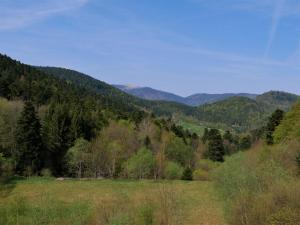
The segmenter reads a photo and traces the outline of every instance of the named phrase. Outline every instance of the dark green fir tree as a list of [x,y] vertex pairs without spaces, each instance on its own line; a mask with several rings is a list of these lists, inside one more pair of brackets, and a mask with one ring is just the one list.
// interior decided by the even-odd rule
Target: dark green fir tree
[[38,171],[41,167],[42,159],[42,141],[40,132],[41,128],[40,122],[34,107],[32,103],[28,101],[25,105],[21,115],[18,121],[17,127],[16,138],[15,136],[17,148],[17,171],[21,174],[30,171],[34,173]]

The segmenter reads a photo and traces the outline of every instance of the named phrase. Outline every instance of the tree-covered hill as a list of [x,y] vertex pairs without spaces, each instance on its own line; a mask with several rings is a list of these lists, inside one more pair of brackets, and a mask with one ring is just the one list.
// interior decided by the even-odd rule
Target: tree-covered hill
[[105,94],[98,93],[84,86],[69,82],[60,80],[53,76],[47,74],[31,66],[23,64],[4,55],[0,55],[0,96],[11,100],[18,99],[25,100],[30,100],[38,105],[43,105],[50,104],[53,102],[57,103],[72,102],[75,104],[79,103],[83,107],[90,104],[95,108],[100,107],[102,111],[103,109],[117,117],[124,118],[130,118],[142,116],[144,112],[137,108],[133,103],[129,101],[125,105],[122,98],[117,98],[111,93],[108,85],[103,84],[103,91]]
[[272,111],[276,110],[278,108],[285,110],[287,110],[291,108],[291,105],[295,103],[299,98],[297,95],[285,92],[277,91],[270,91],[256,97],[256,101],[262,104],[264,104],[268,106]]
[[125,103],[146,111],[151,112],[159,116],[164,116],[171,117],[175,115],[180,115],[180,117],[192,117],[201,124],[206,123],[213,127],[226,128],[238,131],[245,131],[259,127],[265,123],[267,117],[278,108],[285,110],[289,109],[296,101],[298,96],[289,93],[273,91],[257,96],[255,100],[253,96],[234,96],[224,100],[209,104],[202,105],[198,107],[193,107],[174,102],[162,101],[152,101],[139,98],[121,91],[114,87],[80,72],[75,71],[62,68],[50,67],[38,67],[39,70],[51,75],[67,81],[94,92],[99,93],[114,101],[119,101],[123,104]]
[[232,127],[234,129],[244,130],[247,129],[255,129],[259,121],[263,120],[266,116],[266,109],[260,104],[254,100],[244,97],[233,97],[226,100],[215,103],[210,104],[206,104],[202,106],[198,107],[199,113],[199,118],[204,121],[222,123]]
[[298,96],[291,94],[283,92],[269,92],[262,95],[257,96],[256,100],[244,97],[233,97],[226,100],[210,104],[206,104],[198,107],[198,119],[202,121],[212,122],[225,124],[230,127],[238,131],[242,131],[254,129],[265,124],[267,117],[271,115],[271,113],[277,109],[287,110],[298,100]]
[[[180,104],[155,102],[154,106],[148,102],[128,95],[102,82],[70,70],[63,70],[64,73],[59,72],[55,75],[41,71],[35,67],[23,64],[4,55],[0,55],[0,178],[4,170],[22,175],[41,174],[45,168],[57,176],[66,175],[90,176],[94,177],[103,176],[112,178],[124,176],[133,177],[165,177],[165,165],[169,161],[175,162],[178,169],[177,177],[181,177],[179,172],[193,163],[195,153],[200,140],[198,136],[187,131],[175,125],[172,120],[158,118],[151,114],[153,108],[157,107],[156,112],[166,115],[165,109],[171,113],[179,110]],[[140,174],[140,167],[136,167],[136,162],[140,166],[144,166],[144,159],[148,168]],[[162,164],[156,164],[154,160],[158,160]],[[66,80],[63,76],[69,77]]]
[[119,101],[123,104],[130,104],[136,107],[146,111],[151,112],[159,116],[165,116],[170,117],[176,112],[185,115],[192,116],[196,116],[196,108],[188,106],[178,103],[174,102],[162,101],[152,101],[146,100],[133,96],[122,91],[117,88],[99,80],[93,78],[85,74],[72,70],[62,68],[52,67],[36,67],[37,69],[50,75],[67,81],[89,90],[93,91],[102,95],[112,100]]

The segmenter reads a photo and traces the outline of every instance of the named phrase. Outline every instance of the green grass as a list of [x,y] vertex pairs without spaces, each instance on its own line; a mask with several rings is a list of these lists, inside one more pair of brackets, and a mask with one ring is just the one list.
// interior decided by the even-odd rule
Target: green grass
[[177,125],[181,126],[185,129],[189,130],[191,132],[198,134],[199,136],[203,136],[204,132],[204,130],[207,126],[199,124],[200,123],[186,121],[182,120],[181,120],[177,122]]
[[217,200],[211,183],[207,182],[162,181],[160,182],[147,180],[143,181],[113,180],[71,180],[57,181],[54,179],[31,178],[23,180],[15,180],[8,186],[3,186],[0,190],[0,225],[38,225],[42,224],[61,225],[100,225],[104,224],[115,225],[152,225],[160,224],[173,225],[179,224],[194,225],[204,224],[211,225],[225,225],[221,203]]

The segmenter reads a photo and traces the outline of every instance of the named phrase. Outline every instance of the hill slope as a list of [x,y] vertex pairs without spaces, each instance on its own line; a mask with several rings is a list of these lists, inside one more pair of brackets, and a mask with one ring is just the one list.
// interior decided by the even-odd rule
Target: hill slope
[[244,97],[232,97],[228,99],[218,102],[210,104],[206,104],[198,107],[198,119],[209,122],[213,122],[222,123],[236,130],[244,131],[245,130],[254,129],[262,125],[266,122],[266,118],[274,111],[277,109],[287,110],[297,101],[298,97],[292,94],[287,93],[283,92],[269,92],[262,95],[258,96],[256,100]]
[[196,94],[189,96],[185,98],[185,103],[189,105],[197,106],[209,103],[212,103],[220,101],[225,100],[231,97],[247,97],[251,99],[255,99],[257,95],[256,94],[242,93],[233,93],[215,94],[207,94],[203,93],[201,94]]
[[131,105],[145,111],[152,112],[159,116],[172,116],[175,112],[181,114],[189,116],[195,116],[197,109],[189,106],[174,102],[160,101],[150,101],[142,99],[126,93],[106,83],[91,77],[85,74],[72,70],[62,68],[52,67],[35,67],[39,70],[47,74],[67,81],[89,90],[106,96],[112,99],[118,100],[124,105]]
[[[236,96],[210,104],[205,104],[198,107],[193,107],[174,102],[147,100],[141,99],[129,94],[123,92],[118,89],[103,82],[95,79],[89,76],[76,71],[52,67],[39,67],[38,69],[48,74],[68,81],[91,91],[102,94],[109,97],[111,99],[117,99],[122,105],[131,105],[136,108],[152,112],[159,116],[166,116],[170,117],[175,115],[181,115],[178,117],[191,117],[195,119],[195,124],[200,124],[206,123],[210,126],[213,126],[237,130],[238,131],[245,131],[250,129],[254,129],[262,125],[273,111],[278,108],[286,110],[294,104],[297,100],[298,96],[283,92],[269,92],[259,96],[254,99],[254,95],[249,95],[252,98]],[[244,95],[248,96],[248,94],[240,94]],[[231,95],[229,93],[227,97]],[[219,94],[217,97],[220,98]]]

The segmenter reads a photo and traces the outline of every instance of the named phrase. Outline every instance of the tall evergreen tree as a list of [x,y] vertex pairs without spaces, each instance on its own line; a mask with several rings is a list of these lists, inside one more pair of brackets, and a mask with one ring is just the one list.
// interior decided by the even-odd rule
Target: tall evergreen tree
[[47,157],[45,162],[47,167],[49,167],[53,170],[52,172],[56,175],[62,175],[66,169],[65,155],[67,151],[73,144],[75,138],[74,136],[74,132],[72,132],[72,120],[69,110],[70,106],[65,104],[51,104],[46,114],[43,122],[42,135],[43,141],[47,150]]
[[224,160],[225,151],[223,143],[222,137],[219,130],[215,129],[211,129],[209,132],[208,137],[208,158],[212,160],[212,161],[216,161],[223,162]]
[[41,127],[39,119],[37,115],[34,106],[30,101],[26,102],[23,110],[17,124],[16,134],[17,156],[17,172],[22,173],[29,168],[34,172],[36,172],[41,168],[42,158],[42,141],[40,131]]

